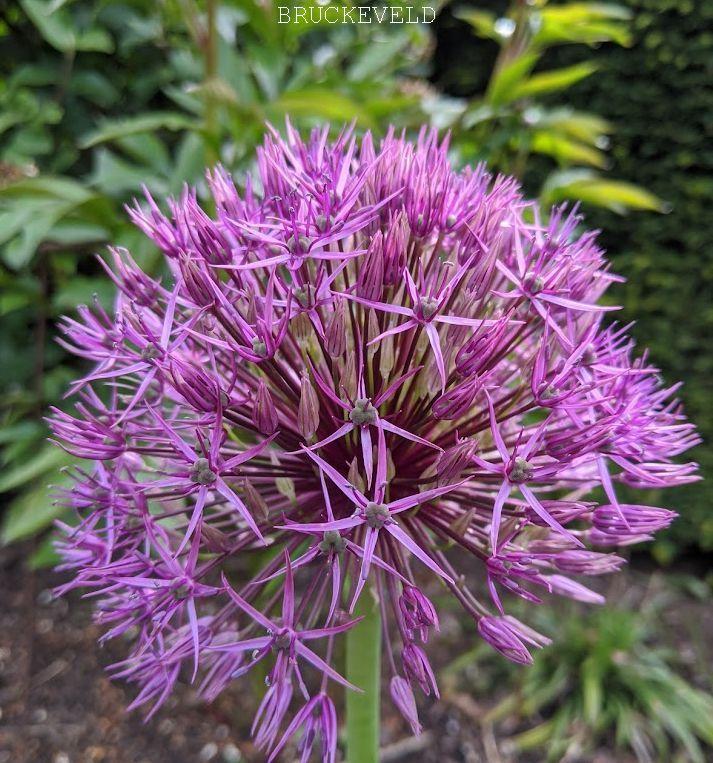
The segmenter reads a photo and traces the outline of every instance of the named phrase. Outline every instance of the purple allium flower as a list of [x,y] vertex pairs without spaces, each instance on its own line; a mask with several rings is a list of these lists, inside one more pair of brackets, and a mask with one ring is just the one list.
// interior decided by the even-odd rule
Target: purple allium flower
[[[448,162],[446,142],[424,129],[414,144],[390,132],[378,147],[368,133],[360,142],[346,129],[331,143],[324,128],[305,141],[288,125],[285,140],[272,129],[257,157],[258,179],[247,179],[241,194],[223,168],[207,174],[216,214],[208,216],[189,189],[163,213],[150,197],[129,214],[165,255],[168,277],[153,280],[122,250],[112,250],[110,274],[119,289],[113,317],[96,305],[65,321],[63,345],[95,365],[70,391],[80,396],[74,415],[57,411],[51,425],[66,450],[89,463],[74,468],[75,486],[64,495],[79,517],[58,545],[73,579],[61,589],[90,589],[106,637],[132,636],[135,647],[112,672],[140,685],[134,705],[163,703],[181,674],[194,681],[207,700],[262,662],[269,684],[252,728],[257,742],[275,755],[297,734],[303,761],[321,745],[323,760],[334,760],[338,732],[333,692],[349,684],[339,671],[337,639],[357,621],[350,615],[367,585],[379,596],[392,699],[416,733],[420,728],[413,690],[439,695],[426,644],[440,622],[427,592],[450,593],[489,644],[515,662],[526,663],[547,639],[505,613],[505,593],[536,602],[553,593],[596,604],[602,597],[566,576],[615,572],[624,560],[586,546],[620,546],[647,539],[674,519],[673,511],[618,501],[617,485],[656,489],[696,480],[696,465],[673,460],[698,441],[673,394],[619,326],[602,320],[611,308],[598,302],[614,277],[591,232],[580,232],[578,215],[555,209],[546,223],[510,178],[489,176],[483,167],[455,172]],[[603,488],[605,506],[588,499],[594,488]]]

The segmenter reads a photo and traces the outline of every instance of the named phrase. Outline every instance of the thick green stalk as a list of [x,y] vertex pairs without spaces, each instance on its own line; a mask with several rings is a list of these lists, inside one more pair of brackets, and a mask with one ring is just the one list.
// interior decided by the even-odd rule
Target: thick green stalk
[[358,602],[355,614],[365,618],[347,633],[346,644],[346,671],[348,680],[364,692],[347,691],[346,702],[347,730],[347,763],[378,763],[379,756],[380,703],[381,657],[381,620],[379,605],[369,590],[364,590]]

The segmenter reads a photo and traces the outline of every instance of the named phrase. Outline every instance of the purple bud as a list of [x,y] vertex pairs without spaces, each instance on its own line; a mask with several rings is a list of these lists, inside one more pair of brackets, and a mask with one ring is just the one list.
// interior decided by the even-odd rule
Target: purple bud
[[254,407],[254,416],[255,424],[259,432],[268,435],[273,434],[277,429],[279,425],[278,415],[271,394],[262,378],[259,383],[256,395]]
[[404,626],[411,638],[415,639],[415,634],[419,635],[422,641],[427,641],[429,628],[433,627],[437,632],[439,628],[439,620],[435,609],[429,599],[417,588],[413,586],[405,586],[399,600],[399,606]]
[[301,383],[300,396],[297,417],[298,430],[308,442],[316,432],[319,425],[319,400],[306,372],[302,377]]
[[262,521],[266,521],[269,517],[269,508],[265,500],[259,491],[255,487],[248,478],[243,480],[242,487],[245,503],[255,517],[259,517]]
[[550,640],[524,625],[512,616],[483,616],[478,622],[478,631],[482,638],[495,649],[513,662],[524,664],[532,664],[532,658],[529,651],[523,642],[529,643],[534,646],[541,647],[551,643]]
[[341,357],[344,353],[346,346],[345,304],[343,299],[339,299],[335,301],[334,309],[328,322],[325,334],[325,347],[327,351],[332,358],[336,358]]
[[374,301],[378,301],[381,297],[384,280],[384,264],[383,237],[381,231],[378,231],[371,241],[364,259],[361,264],[357,280],[357,288],[356,293],[360,297]]
[[414,735],[420,735],[422,728],[419,721],[416,703],[412,688],[407,680],[400,676],[395,676],[391,678],[390,687],[390,692],[392,700],[404,718],[409,724]]
[[677,515],[675,512],[662,508],[628,504],[619,504],[619,506],[603,505],[594,510],[592,520],[593,532],[597,531],[613,545],[626,545],[633,539],[642,536],[650,536],[654,533],[669,526]]
[[210,376],[202,369],[177,360],[169,364],[170,381],[176,390],[195,410],[209,413],[216,412],[220,408],[226,408],[229,404],[229,397],[220,387],[218,381]]
[[452,388],[436,400],[432,408],[433,415],[438,419],[445,420],[455,420],[466,414],[472,406],[483,385],[478,375],[473,375]]
[[544,577],[553,593],[586,603],[593,604],[604,604],[605,600],[604,596],[595,592],[583,585],[564,576],[558,575],[550,575]]
[[425,653],[422,648],[413,643],[407,643],[404,647],[402,653],[402,662],[405,674],[409,680],[417,683],[426,696],[429,696],[432,690],[437,699],[440,696],[437,687],[435,676]]
[[384,285],[396,285],[401,281],[406,262],[407,248],[410,232],[408,221],[405,213],[401,212],[388,228],[383,247],[384,257]]
[[618,571],[625,562],[623,558],[615,555],[583,550],[575,549],[561,552],[554,556],[554,565],[561,571],[572,574],[597,575]]
[[436,473],[438,477],[439,484],[448,484],[459,479],[466,469],[473,465],[473,456],[477,453],[478,447],[477,442],[472,438],[462,438],[457,441],[456,444],[448,448],[440,454],[436,467]]

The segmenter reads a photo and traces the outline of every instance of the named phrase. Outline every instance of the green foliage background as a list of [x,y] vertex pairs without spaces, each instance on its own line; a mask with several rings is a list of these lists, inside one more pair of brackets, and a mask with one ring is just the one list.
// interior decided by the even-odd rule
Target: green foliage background
[[[568,92],[567,101],[572,107],[593,112],[613,122],[608,168],[613,176],[638,184],[667,202],[668,214],[640,213],[621,216],[600,208],[585,207],[587,225],[601,229],[601,240],[628,283],[617,288],[617,298],[624,306],[620,320],[637,320],[633,331],[640,346],[646,346],[668,380],[684,380],[682,395],[688,415],[696,422],[705,441],[692,455],[701,463],[703,475],[713,475],[713,225],[713,88],[713,2],[708,0],[624,0],[633,13],[631,47],[604,45],[593,51],[571,46],[548,52],[548,67],[567,66],[586,59],[598,64],[598,73],[575,84]],[[683,516],[654,548],[661,560],[688,546],[713,550],[713,479],[649,498],[677,509]],[[466,25],[445,17],[441,31],[443,47],[464,46],[463,57],[437,59],[436,83],[458,96],[481,90],[496,49],[471,39]],[[533,158],[524,179],[533,192],[542,181],[545,166]],[[505,3],[469,3],[503,13]]]
[[[427,119],[421,104],[432,95],[422,80],[431,37],[418,25],[371,26],[277,25],[275,3],[255,0],[73,0],[8,0],[0,13],[0,400],[0,499],[11,498],[0,524],[0,542],[12,542],[46,529],[57,515],[48,484],[62,482],[57,470],[69,459],[46,441],[47,431],[41,419],[50,405],[60,405],[69,381],[78,375],[77,362],[55,343],[56,319],[97,298],[110,310],[113,288],[94,257],[110,244],[127,247],[145,268],[158,268],[157,251],[129,222],[122,206],[147,188],[160,199],[180,194],[184,182],[196,186],[202,199],[204,169],[219,160],[239,176],[249,163],[269,121],[280,127],[288,114],[301,130],[326,121],[340,126],[353,120],[359,129],[415,126]],[[50,546],[46,542],[35,561],[45,563]]]
[[[651,354],[669,380],[682,379],[685,383],[682,393],[690,417],[697,423],[705,442],[695,451],[704,475],[713,475],[713,255],[713,88],[713,3],[708,0],[628,0],[635,13],[635,45],[629,50],[606,48],[596,56],[602,67],[597,78],[580,83],[572,92],[573,103],[585,104],[615,122],[616,128],[612,141],[613,172],[655,192],[671,205],[669,215],[643,214],[619,219],[601,210],[590,210],[589,220],[602,230],[602,239],[629,282],[619,291],[624,295],[625,319],[637,319],[635,333],[641,344],[651,347]],[[661,498],[681,510],[683,521],[674,524],[670,537],[680,542],[713,549],[713,480],[708,479]]]
[[[112,288],[94,258],[109,243],[125,246],[150,270],[156,252],[127,221],[122,206],[146,186],[160,198],[180,193],[183,182],[196,184],[201,195],[203,168],[220,158],[232,171],[243,171],[269,120],[279,125],[289,113],[301,128],[326,121],[383,131],[389,123],[410,129],[425,121],[453,129],[454,156],[463,161],[487,159],[493,168],[521,175],[528,193],[546,200],[578,196],[602,205],[657,209],[664,199],[670,213],[636,212],[624,217],[586,203],[587,224],[602,228],[602,240],[629,283],[617,292],[642,347],[648,345],[667,379],[684,379],[683,399],[706,440],[713,439],[711,335],[713,331],[713,228],[708,211],[713,194],[713,92],[713,0],[628,0],[622,5],[560,1],[447,3],[433,28],[415,25],[276,25],[274,3],[255,0],[7,0],[0,18],[0,350],[0,497],[12,497],[0,530],[0,539],[9,542],[47,528],[56,514],[46,485],[68,459],[48,443],[41,417],[76,375],[76,363],[53,342],[56,318],[95,297],[110,306]],[[646,500],[678,508],[684,517],[654,549],[661,560],[688,546],[713,549],[713,479]],[[509,39],[495,21],[523,17],[532,24],[531,45],[502,65]],[[705,443],[696,453],[705,473],[713,473],[713,449]]]

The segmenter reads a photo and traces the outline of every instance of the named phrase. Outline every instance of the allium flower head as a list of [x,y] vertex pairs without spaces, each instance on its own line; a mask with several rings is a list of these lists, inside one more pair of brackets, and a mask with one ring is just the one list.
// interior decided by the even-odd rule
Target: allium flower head
[[[453,171],[445,142],[424,129],[415,144],[391,132],[377,145],[368,133],[360,142],[346,129],[332,142],[325,127],[304,141],[288,124],[285,139],[271,129],[257,157],[257,178],[245,180],[241,192],[221,167],[208,174],[214,214],[204,211],[189,188],[163,212],[151,198],[129,210],[132,219],[164,254],[168,276],[153,279],[123,250],[112,250],[109,271],[119,290],[113,316],[97,305],[65,320],[63,344],[94,366],[72,389],[79,399],[74,414],[56,411],[51,425],[66,450],[89,463],[75,468],[75,486],[64,496],[79,518],[59,543],[73,587],[91,590],[106,638],[132,635],[134,649],[112,672],[140,686],[134,705],[161,706],[182,674],[209,700],[260,663],[269,678],[252,730],[258,743],[275,755],[296,735],[303,760],[321,748],[322,760],[334,760],[337,735],[335,691],[351,687],[336,660],[337,642],[358,620],[352,614],[359,597],[375,593],[381,609],[392,699],[416,733],[420,728],[414,693],[439,694],[426,642],[438,635],[439,615],[426,593],[449,593],[495,650],[522,664],[548,639],[506,613],[506,593],[536,603],[551,594],[597,603],[601,597],[570,577],[614,572],[624,560],[604,549],[649,539],[676,516],[669,510],[619,502],[617,486],[660,488],[696,480],[696,465],[673,460],[698,441],[673,395],[621,327],[603,317],[614,308],[599,301],[614,277],[592,233],[581,231],[577,214],[555,208],[546,222],[509,177],[491,177],[483,167]],[[588,499],[600,487],[605,506]]]

